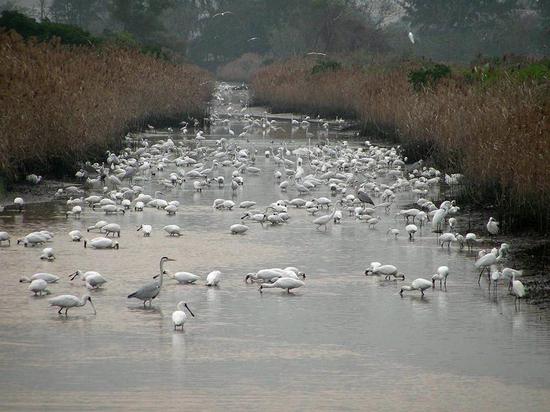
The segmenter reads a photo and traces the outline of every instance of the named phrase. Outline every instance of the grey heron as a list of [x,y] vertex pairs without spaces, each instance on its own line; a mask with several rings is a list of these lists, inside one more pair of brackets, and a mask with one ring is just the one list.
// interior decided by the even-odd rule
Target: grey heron
[[176,260],[166,257],[162,257],[160,260],[160,275],[156,275],[155,278],[160,277],[158,281],[156,280],[143,286],[133,293],[127,296],[130,298],[134,298],[142,300],[145,308],[145,306],[148,300],[151,307],[152,300],[156,298],[159,294],[161,290],[163,282],[163,277],[165,272],[163,267],[165,262],[170,261],[174,261]]

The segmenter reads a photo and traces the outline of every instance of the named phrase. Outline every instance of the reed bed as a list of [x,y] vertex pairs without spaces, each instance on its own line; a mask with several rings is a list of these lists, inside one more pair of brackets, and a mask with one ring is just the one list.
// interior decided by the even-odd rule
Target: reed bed
[[408,81],[409,66],[389,69],[350,67],[312,75],[312,61],[292,60],[262,68],[253,79],[252,87],[256,101],[282,111],[299,111],[324,115],[352,116],[358,118],[370,132],[375,131],[398,140],[411,160],[415,157],[428,157],[446,172],[459,172],[465,175],[462,194],[473,205],[495,208],[494,214],[503,221],[508,230],[534,229],[547,233],[550,227],[550,81],[532,81],[503,76],[498,82],[485,86],[467,81],[461,76],[454,76],[439,83],[437,87],[415,92]]
[[93,153],[99,153],[119,141],[127,131],[149,121],[153,123],[171,119],[179,121],[190,116],[202,116],[205,112],[213,86],[208,73],[192,65],[178,65],[143,54],[136,50],[112,47],[65,46],[55,41],[46,42],[25,41],[15,32],[1,32],[0,37],[0,152],[0,172],[12,180],[18,173],[61,172]]

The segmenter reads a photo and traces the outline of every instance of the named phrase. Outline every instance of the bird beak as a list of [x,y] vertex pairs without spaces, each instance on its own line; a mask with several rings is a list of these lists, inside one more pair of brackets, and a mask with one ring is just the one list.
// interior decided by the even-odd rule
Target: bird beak
[[195,317],[195,316],[186,303],[185,305],[184,305],[192,316]]
[[94,313],[95,316],[97,313],[95,306],[90,297],[89,301],[93,309]]
[[74,280],[77,275],[77,272],[75,272],[69,275],[71,281]]
[[159,277],[160,275],[161,274],[157,274],[153,276],[153,279],[155,279]]
[[141,226],[136,230],[139,231],[142,229],[142,226]]
[[168,258],[167,261],[177,261],[174,259]]

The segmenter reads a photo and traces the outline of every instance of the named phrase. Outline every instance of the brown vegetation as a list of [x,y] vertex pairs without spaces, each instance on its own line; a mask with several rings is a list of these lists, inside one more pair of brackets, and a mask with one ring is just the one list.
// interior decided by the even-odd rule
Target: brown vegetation
[[249,81],[250,79],[262,65],[263,57],[254,53],[246,53],[240,57],[220,67],[217,71],[217,77],[223,80],[230,81]]
[[252,81],[256,101],[271,106],[276,110],[295,110],[325,115],[334,114],[358,117],[369,131],[378,130],[399,140],[409,157],[430,155],[437,165],[448,172],[462,172],[466,178],[465,190],[469,200],[484,206],[493,205],[497,210],[495,214],[502,219],[508,229],[522,228],[527,224],[542,231],[550,230],[550,107],[550,81],[521,79],[504,74],[490,84],[472,81],[462,74],[441,80],[436,86],[415,92],[407,80],[410,67],[404,66],[384,70],[377,68],[343,68],[312,73],[313,61],[295,60],[269,66],[260,70]]
[[203,115],[213,87],[209,75],[195,66],[174,64],[146,55],[134,50],[110,47],[74,47],[64,46],[55,41],[44,43],[24,41],[17,33],[0,33],[0,148],[0,171],[12,179],[17,172],[39,172],[66,167],[90,153],[105,150],[110,144],[119,141],[126,131],[143,123]]

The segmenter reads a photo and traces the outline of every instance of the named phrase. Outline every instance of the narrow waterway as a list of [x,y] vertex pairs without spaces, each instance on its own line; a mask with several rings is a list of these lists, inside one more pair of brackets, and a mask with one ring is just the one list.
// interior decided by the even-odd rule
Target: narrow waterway
[[[0,247],[1,314],[0,323],[0,410],[176,409],[181,410],[490,410],[509,411],[550,409],[550,314],[526,303],[517,312],[504,284],[499,286],[498,294],[489,293],[486,282],[479,286],[473,263],[478,252],[438,247],[436,235],[427,228],[418,231],[415,242],[408,242],[402,219],[394,220],[395,212],[418,198],[411,192],[399,193],[391,212],[373,229],[345,213],[341,225],[331,225],[326,232],[317,230],[305,210],[289,207],[289,222],[276,226],[247,223],[250,228],[244,236],[230,235],[229,226],[242,222],[243,209],[220,211],[212,208],[214,199],[251,200],[263,208],[279,199],[300,198],[294,188],[282,193],[273,173],[281,168],[263,153],[284,143],[290,149],[335,139],[338,132],[313,123],[311,129],[291,128],[290,123],[280,120],[276,131],[251,130],[245,139],[237,137],[246,123],[242,113],[262,114],[262,108],[240,109],[247,100],[246,92],[224,87],[211,110],[229,122],[215,122],[202,144],[208,146],[221,137],[238,141],[241,147],[257,151],[255,165],[262,170],[258,175],[244,174],[245,184],[234,194],[230,184],[233,167],[219,167],[213,174],[226,177],[223,188],[215,184],[197,193],[190,179],[170,192],[157,182],[177,169],[173,162],[141,184],[146,194],[162,190],[167,200],[178,200],[181,204],[175,217],[153,208],[108,217],[99,209],[85,208],[80,219],[65,218],[66,201],[29,205],[22,214],[11,211],[0,212],[0,229],[10,232],[13,245]],[[407,275],[406,283],[418,277],[429,278],[441,264],[450,267],[447,290],[429,289],[423,299],[417,292],[399,297],[401,282],[363,275],[371,260],[394,265]],[[78,269],[100,271],[109,281],[102,289],[91,291],[98,314],[94,316],[90,307],[72,309],[67,317],[58,315],[46,300],[53,295],[86,293],[83,281],[69,282],[68,275]],[[125,297],[157,273],[160,256],[175,258],[166,265],[171,272],[186,271],[201,276],[196,285],[180,285],[168,279],[151,309]],[[290,294],[277,289],[258,293],[258,284],[245,284],[244,275],[263,268],[295,266],[307,274],[305,286]],[[93,250],[70,240],[67,233],[74,229],[82,230],[102,219],[121,224],[120,250]],[[54,233],[55,262],[39,260],[41,248],[17,246],[14,239],[43,228]],[[18,279],[41,271],[56,274],[62,279],[49,287],[52,295],[35,298]],[[180,299],[187,302],[197,317],[187,320],[184,331],[174,332],[170,316]],[[212,270],[221,270],[223,278],[218,288],[204,287],[205,276]],[[181,226],[183,237],[169,237],[161,229],[170,223]],[[143,223],[154,227],[148,239],[135,229]],[[307,197],[331,196],[326,184]],[[402,230],[398,239],[385,235],[389,226]],[[169,135],[160,133],[148,136],[150,144]],[[305,162],[306,174],[312,172]]]

